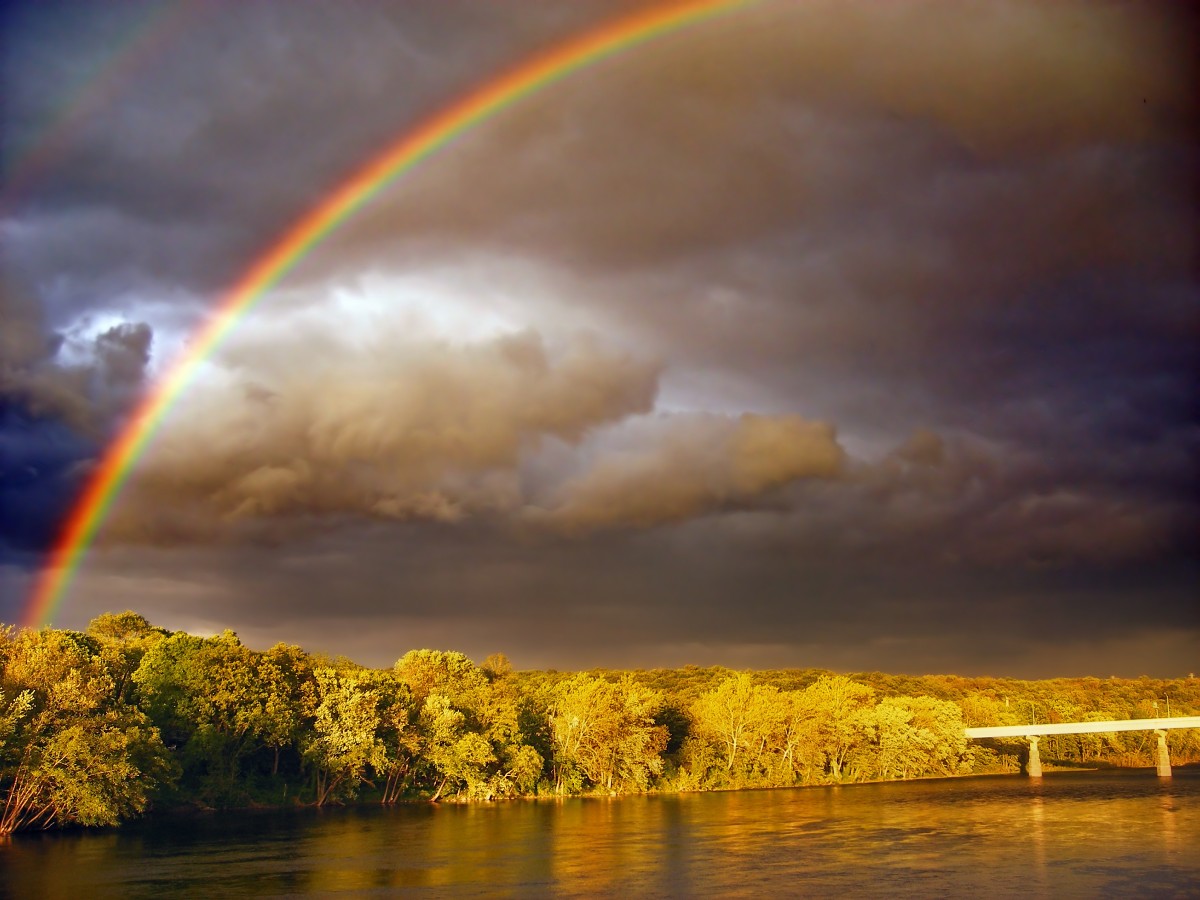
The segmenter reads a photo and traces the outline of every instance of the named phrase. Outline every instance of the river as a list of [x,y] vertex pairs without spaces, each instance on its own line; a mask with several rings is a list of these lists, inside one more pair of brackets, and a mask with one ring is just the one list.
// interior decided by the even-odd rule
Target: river
[[1040,783],[1018,775],[818,788],[459,805],[452,804],[217,814],[153,819],[110,830],[18,836],[0,849],[0,894],[16,897],[243,897],[342,894],[349,896],[777,897],[782,896],[853,897],[1003,896],[1026,897],[1200,896],[1200,771],[1178,769],[1174,778],[1159,780],[1151,772],[1049,773]]

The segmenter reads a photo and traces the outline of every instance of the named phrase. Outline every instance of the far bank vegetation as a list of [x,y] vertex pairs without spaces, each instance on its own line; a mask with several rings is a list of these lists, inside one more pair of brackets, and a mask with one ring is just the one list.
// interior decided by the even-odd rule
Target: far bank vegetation
[[[352,800],[486,801],[512,797],[795,786],[1011,771],[1019,767],[1020,743],[967,743],[963,726],[1136,718],[1200,710],[1200,679],[1062,679],[1046,681],[940,676],[842,675],[820,670],[740,672],[718,667],[639,671],[516,672],[500,653],[478,665],[459,652],[427,650],[407,651],[390,669],[372,669],[282,644],[260,652],[244,646],[232,631],[206,638],[157,628],[133,612],[97,617],[85,631],[0,628],[0,833],[72,825],[113,825],[154,808],[345,803]],[[1070,765],[1149,765],[1152,746],[1146,733],[1131,732],[1042,739],[1042,758]],[[1200,733],[1171,732],[1171,756],[1176,764],[1200,760]]]

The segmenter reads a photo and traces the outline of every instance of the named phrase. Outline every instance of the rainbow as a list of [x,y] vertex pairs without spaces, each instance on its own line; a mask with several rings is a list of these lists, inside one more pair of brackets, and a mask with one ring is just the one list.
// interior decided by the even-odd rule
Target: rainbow
[[175,402],[195,376],[200,364],[216,349],[257,301],[320,243],[384,188],[463,134],[516,103],[571,74],[624,51],[680,29],[718,17],[751,4],[757,0],[694,0],[636,12],[561,43],[517,65],[405,133],[355,172],[299,220],[254,263],[219,302],[218,309],[193,338],[189,346],[134,410],[129,420],[106,451],[71,512],[27,603],[23,623],[28,628],[50,623],[99,528],[134,467]]
[[4,184],[0,206],[9,206],[47,169],[53,166],[68,149],[77,132],[101,110],[112,104],[124,88],[133,81],[140,71],[162,56],[174,43],[184,30],[210,8],[186,0],[175,0],[151,8],[145,16],[131,27],[102,64],[94,71],[62,102],[54,115],[13,159],[5,161]]

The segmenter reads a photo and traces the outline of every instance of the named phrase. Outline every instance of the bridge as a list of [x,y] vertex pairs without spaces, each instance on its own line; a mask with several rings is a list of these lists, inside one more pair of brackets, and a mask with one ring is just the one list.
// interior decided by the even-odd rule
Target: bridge
[[1178,717],[1085,722],[1051,723],[1007,726],[969,727],[964,729],[967,739],[1018,737],[1028,738],[1030,747],[1026,773],[1031,777],[1042,777],[1042,770],[1038,746],[1039,738],[1049,735],[1120,732],[1125,731],[1153,731],[1157,737],[1156,766],[1158,776],[1171,777],[1171,770],[1166,739],[1167,731],[1173,729],[1200,728],[1200,716],[1176,716]]

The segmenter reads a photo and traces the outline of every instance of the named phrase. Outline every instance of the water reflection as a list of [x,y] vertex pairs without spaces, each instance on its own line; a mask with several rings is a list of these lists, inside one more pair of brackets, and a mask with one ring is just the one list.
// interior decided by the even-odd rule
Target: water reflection
[[1029,832],[1032,844],[1031,854],[1033,863],[1032,868],[1038,885],[1044,889],[1046,885],[1045,809],[1044,800],[1040,793],[1040,785],[1033,785],[1032,790],[1038,792],[1029,798]]
[[1161,821],[1161,831],[1164,848],[1168,855],[1174,855],[1178,849],[1178,842],[1176,830],[1176,813],[1179,812],[1179,807],[1175,805],[1174,797],[1169,794],[1164,794],[1160,799]]
[[21,837],[0,850],[0,896],[81,897],[345,895],[486,896],[696,896],[837,895],[901,897],[934,895],[1033,896],[1194,893],[1200,878],[1200,773],[1179,771],[1169,784],[1136,775],[1047,775],[1039,786],[1020,776],[831,788],[669,796],[528,801],[478,806],[430,805],[276,814],[229,814],[150,823],[112,832]]

